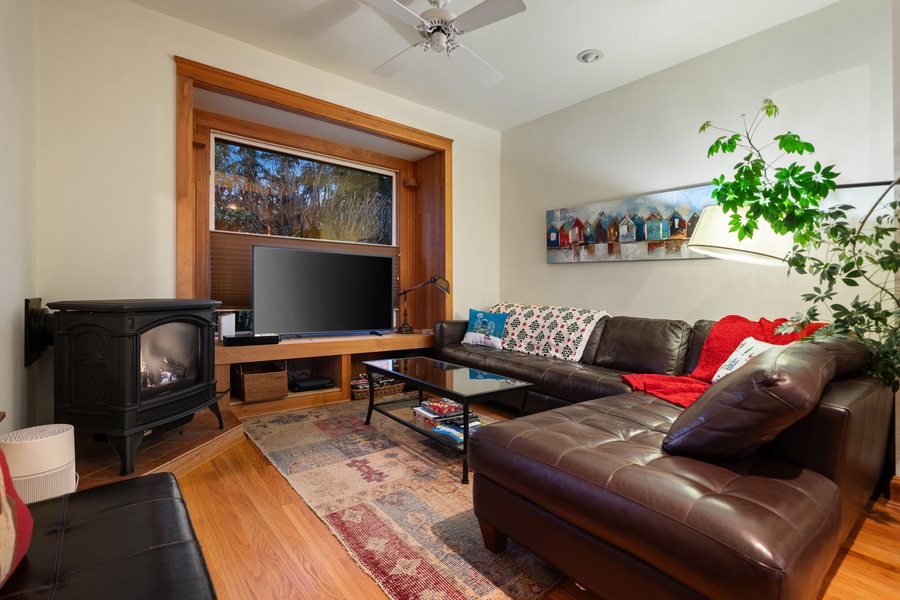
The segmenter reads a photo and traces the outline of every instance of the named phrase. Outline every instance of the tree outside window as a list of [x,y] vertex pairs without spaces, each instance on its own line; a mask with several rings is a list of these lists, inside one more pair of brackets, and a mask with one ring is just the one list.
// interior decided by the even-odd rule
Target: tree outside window
[[287,237],[387,245],[394,244],[394,178],[392,174],[318,159],[216,136],[214,140],[215,157],[214,194],[215,230]]

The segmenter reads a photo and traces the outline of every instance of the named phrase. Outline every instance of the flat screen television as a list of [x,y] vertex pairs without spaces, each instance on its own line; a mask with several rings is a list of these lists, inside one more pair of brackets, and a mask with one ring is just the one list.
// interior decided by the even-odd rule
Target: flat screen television
[[382,332],[392,329],[394,294],[394,260],[391,256],[263,246],[254,246],[252,273],[253,330],[255,334],[275,333],[285,337],[292,336]]

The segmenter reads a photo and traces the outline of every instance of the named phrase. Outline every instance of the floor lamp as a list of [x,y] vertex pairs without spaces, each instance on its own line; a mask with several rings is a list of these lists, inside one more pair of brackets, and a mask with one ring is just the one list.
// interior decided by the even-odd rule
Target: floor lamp
[[404,334],[410,334],[414,333],[413,327],[408,323],[407,306],[407,302],[406,297],[409,292],[429,284],[433,284],[446,294],[450,293],[450,283],[445,279],[437,276],[433,276],[427,280],[403,291],[398,294],[398,297],[402,296],[403,300],[403,323],[397,329],[397,333]]
[[730,215],[723,212],[722,207],[717,204],[712,204],[704,208],[688,243],[689,250],[717,258],[761,265],[786,266],[786,258],[792,249],[793,243],[793,236],[776,234],[766,222],[760,220],[758,229],[754,232],[753,237],[739,240],[736,232],[730,231]]

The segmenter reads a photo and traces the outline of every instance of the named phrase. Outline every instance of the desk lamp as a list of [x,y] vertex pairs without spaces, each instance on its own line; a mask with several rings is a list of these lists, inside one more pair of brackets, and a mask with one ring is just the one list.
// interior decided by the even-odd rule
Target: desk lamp
[[410,334],[414,333],[414,329],[408,322],[406,295],[411,291],[429,284],[433,284],[446,294],[450,293],[450,283],[445,279],[437,276],[433,276],[427,280],[403,291],[398,294],[398,297],[402,296],[403,300],[403,323],[397,329],[397,333],[404,334]]

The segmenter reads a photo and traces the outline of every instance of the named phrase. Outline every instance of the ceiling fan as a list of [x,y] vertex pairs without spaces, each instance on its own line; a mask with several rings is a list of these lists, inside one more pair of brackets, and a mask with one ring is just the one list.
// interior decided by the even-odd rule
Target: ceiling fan
[[374,7],[412,26],[424,40],[408,48],[372,71],[377,74],[386,77],[390,77],[402,70],[406,63],[405,59],[415,51],[433,52],[459,58],[466,68],[485,86],[492,86],[503,80],[503,75],[496,70],[458,41],[463,34],[496,22],[526,10],[523,0],[486,0],[458,16],[445,8],[451,0],[428,0],[432,7],[418,15],[395,0],[363,0]]

